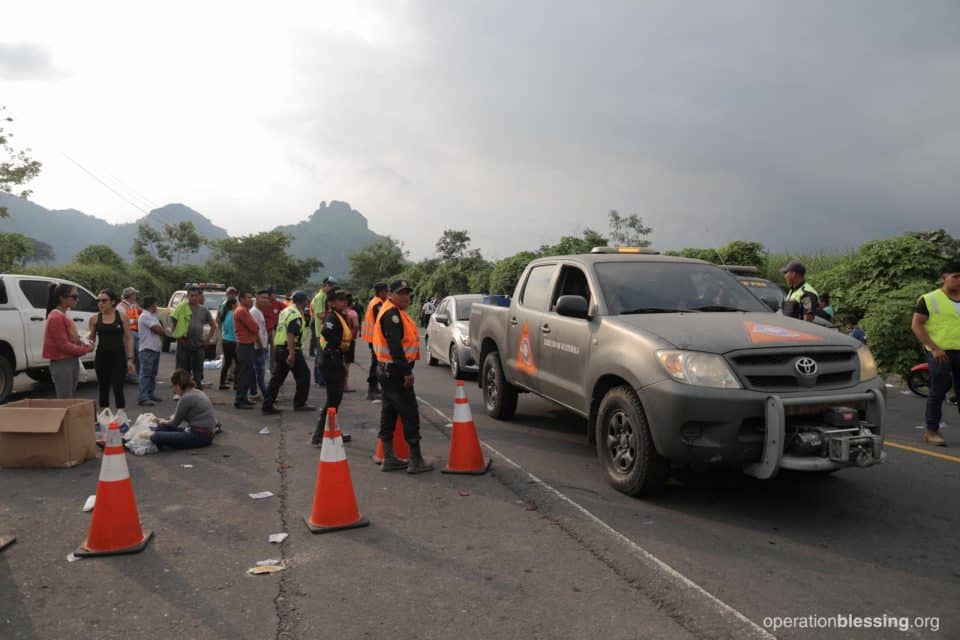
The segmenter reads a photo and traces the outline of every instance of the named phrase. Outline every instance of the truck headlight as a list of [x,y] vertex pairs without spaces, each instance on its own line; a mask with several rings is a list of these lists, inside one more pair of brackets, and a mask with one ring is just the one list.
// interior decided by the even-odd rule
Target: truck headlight
[[859,363],[860,377],[860,382],[865,382],[874,379],[878,374],[877,366],[874,358],[868,347],[862,346],[857,351]]
[[688,384],[715,388],[740,389],[742,386],[723,357],[718,355],[692,351],[668,350],[660,350],[655,353],[661,365],[670,376],[676,380]]

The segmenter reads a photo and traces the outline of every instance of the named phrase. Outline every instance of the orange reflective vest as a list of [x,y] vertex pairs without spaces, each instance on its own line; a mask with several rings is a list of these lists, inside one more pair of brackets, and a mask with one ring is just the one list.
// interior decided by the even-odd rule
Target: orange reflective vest
[[[419,360],[419,334],[416,324],[406,312],[398,309],[404,332],[402,339],[402,345],[405,357],[408,362]],[[373,339],[372,344],[376,357],[379,362],[389,363],[393,360],[386,337],[382,330],[381,321],[387,311],[398,307],[388,300],[382,306],[375,322]]]
[[375,295],[369,302],[361,326],[361,339],[369,343],[373,343],[374,330],[374,326],[377,320],[377,316],[374,312],[374,307],[378,304],[382,305],[386,302]]
[[138,332],[138,320],[143,310],[138,306],[132,306],[127,304],[125,309],[126,315],[131,331]]

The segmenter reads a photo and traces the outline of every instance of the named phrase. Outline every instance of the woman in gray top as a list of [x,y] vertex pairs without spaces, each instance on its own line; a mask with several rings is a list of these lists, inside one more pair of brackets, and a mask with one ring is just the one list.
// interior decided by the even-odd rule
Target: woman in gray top
[[180,396],[175,415],[169,420],[160,420],[150,440],[159,448],[166,446],[178,449],[197,448],[207,446],[212,442],[214,436],[216,421],[211,401],[203,392],[195,388],[195,382],[191,374],[183,369],[178,369],[173,372],[170,382],[174,392]]

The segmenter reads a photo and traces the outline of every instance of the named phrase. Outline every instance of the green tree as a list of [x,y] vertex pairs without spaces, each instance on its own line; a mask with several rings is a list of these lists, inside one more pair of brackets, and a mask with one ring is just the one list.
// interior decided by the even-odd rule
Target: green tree
[[645,238],[652,233],[652,228],[644,225],[641,216],[634,214],[623,216],[616,210],[611,210],[608,215],[608,221],[610,229],[610,241],[615,246],[646,247],[650,246],[650,241]]
[[165,224],[162,232],[140,222],[131,250],[132,255],[137,256],[148,254],[159,260],[179,266],[184,258],[197,253],[206,242],[198,233],[193,221],[182,221],[177,224]]
[[42,263],[46,264],[52,262],[55,258],[55,252],[52,246],[47,243],[28,237],[31,244],[31,250],[25,261],[29,263]]
[[206,271],[212,279],[231,283],[239,288],[255,289],[264,286],[272,286],[285,292],[305,284],[312,273],[324,265],[316,258],[299,259],[292,256],[288,250],[293,237],[278,231],[271,231],[235,238],[229,238],[213,242],[214,255],[205,265]]
[[446,229],[436,244],[436,250],[442,260],[449,260],[462,257],[466,252],[471,240],[468,231],[464,230],[458,230]]
[[496,262],[491,271],[489,279],[489,293],[494,294],[512,295],[521,276],[528,263],[537,257],[537,254],[529,251],[524,251]]
[[768,252],[762,243],[749,241],[735,240],[716,250],[716,252],[722,260],[722,264],[731,265],[750,266],[754,266],[762,271],[766,268],[768,256]]
[[359,291],[370,289],[376,282],[387,281],[391,277],[401,272],[406,266],[406,253],[403,248],[402,244],[390,237],[388,237],[377,242],[367,245],[348,256],[350,267],[350,280],[353,288]]
[[126,269],[127,263],[112,248],[104,244],[95,244],[87,247],[80,251],[76,256],[74,261],[79,264],[101,264],[119,269]]
[[0,272],[23,268],[33,248],[29,237],[16,233],[0,233]]
[[542,256],[583,254],[588,253],[595,247],[608,245],[608,239],[592,229],[588,228],[582,232],[581,237],[573,236],[562,236],[559,242],[554,245],[543,245],[538,249],[538,254]]
[[[30,158],[30,149],[16,150],[10,142],[14,135],[4,129],[5,124],[13,123],[12,117],[4,115],[5,107],[0,107],[0,191],[22,198],[27,198],[32,193],[28,190],[21,187],[41,173],[41,163]],[[8,211],[4,207],[0,207],[0,219],[9,217]]]
[[137,233],[131,248],[131,254],[135,257],[139,257],[148,255],[159,261],[161,260],[169,263],[172,259],[171,249],[167,240],[161,232],[144,223],[138,224]]

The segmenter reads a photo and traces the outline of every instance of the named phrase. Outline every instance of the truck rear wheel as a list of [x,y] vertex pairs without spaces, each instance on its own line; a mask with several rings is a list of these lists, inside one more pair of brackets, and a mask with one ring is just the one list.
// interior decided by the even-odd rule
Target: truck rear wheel
[[654,493],[663,487],[669,477],[670,462],[658,454],[653,442],[645,414],[635,393],[629,387],[621,386],[612,389],[605,395],[599,407],[596,425],[596,442],[598,456],[610,483],[619,491],[634,496]]
[[4,356],[0,354],[0,403],[5,402],[12,391],[13,385],[14,371],[11,362]]
[[481,373],[482,386],[485,409],[490,416],[499,420],[509,420],[515,415],[518,401],[518,390],[506,380],[499,355],[495,350],[487,354],[483,362]]

